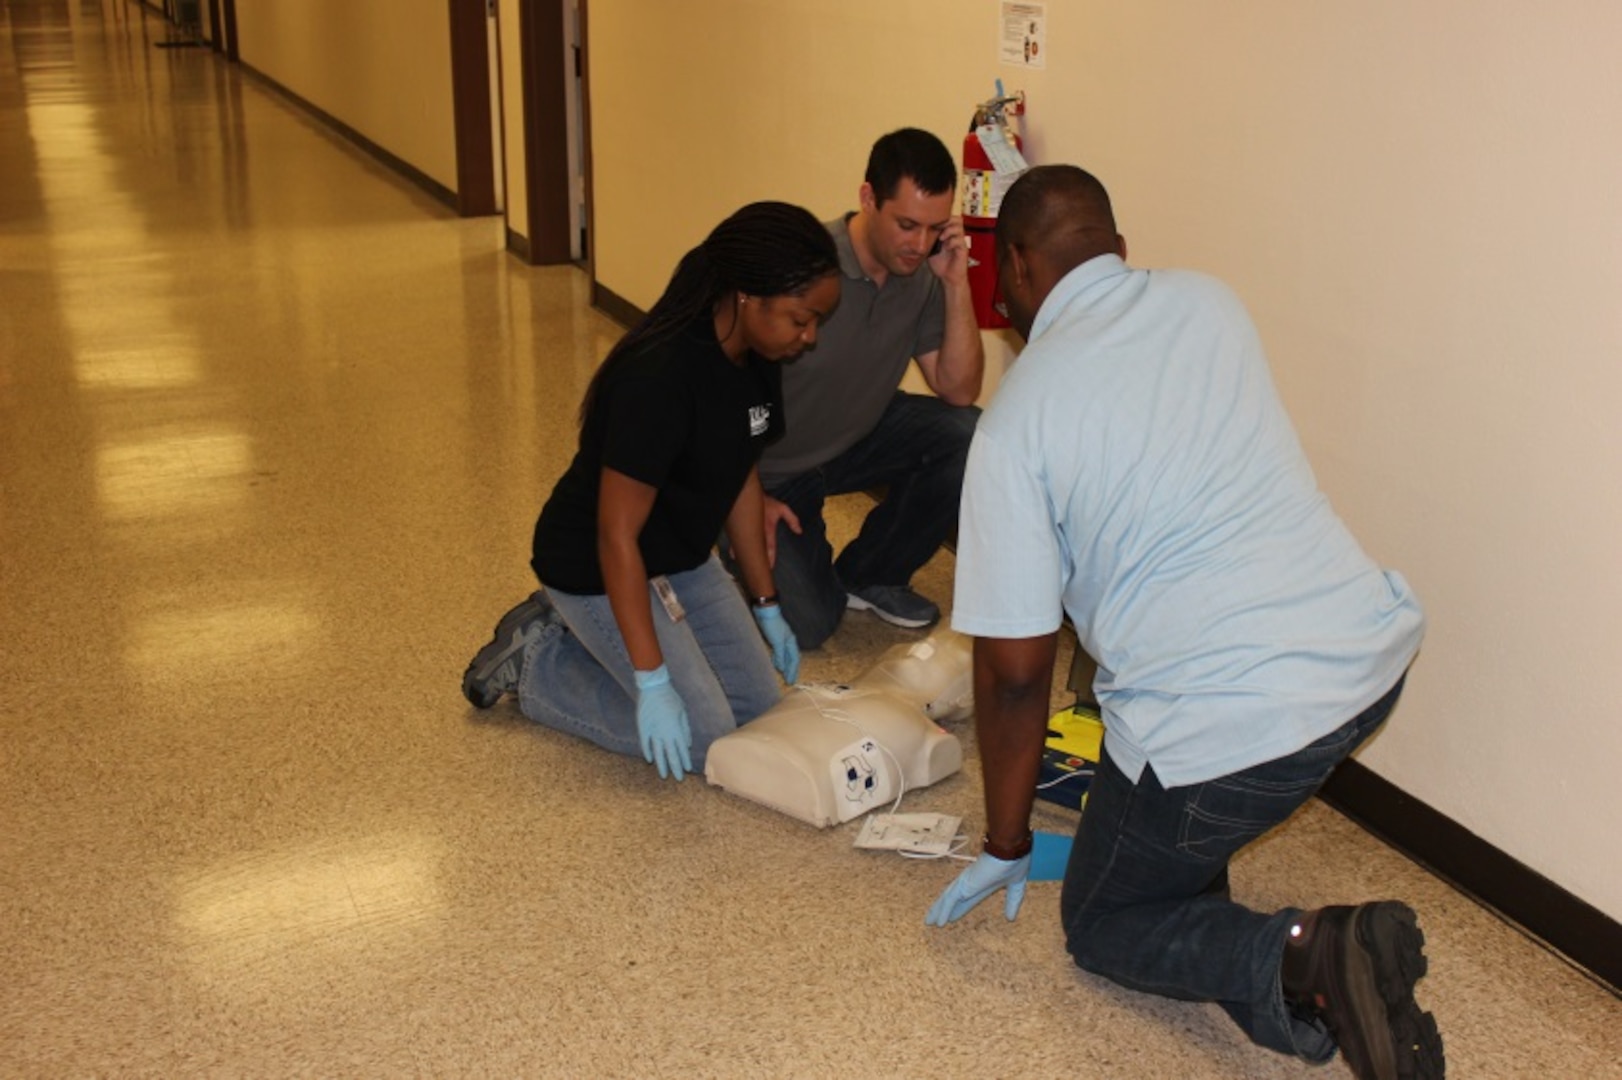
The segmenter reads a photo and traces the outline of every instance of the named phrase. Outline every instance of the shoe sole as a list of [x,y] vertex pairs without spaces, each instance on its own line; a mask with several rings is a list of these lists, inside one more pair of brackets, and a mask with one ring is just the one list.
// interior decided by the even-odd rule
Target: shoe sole
[[870,611],[881,620],[896,626],[911,629],[916,629],[931,626],[940,619],[939,613],[928,619],[910,619],[885,610],[853,594],[847,594],[847,608],[851,610]]
[[1368,905],[1354,920],[1356,944],[1371,961],[1370,965],[1346,964],[1350,995],[1373,1013],[1375,997],[1385,1016],[1386,1045],[1366,1045],[1374,1060],[1353,1068],[1360,1076],[1382,1080],[1440,1080],[1446,1074],[1442,1040],[1433,1015],[1421,1010],[1414,997],[1414,986],[1428,971],[1428,961],[1423,952],[1424,937],[1412,908],[1397,902],[1382,902]]
[[497,623],[491,641],[475,655],[464,674],[462,685],[464,695],[476,708],[487,709],[496,704],[506,691],[493,688],[489,682],[513,655],[521,652],[540,628],[536,623],[546,615],[549,605],[532,599],[513,608]]

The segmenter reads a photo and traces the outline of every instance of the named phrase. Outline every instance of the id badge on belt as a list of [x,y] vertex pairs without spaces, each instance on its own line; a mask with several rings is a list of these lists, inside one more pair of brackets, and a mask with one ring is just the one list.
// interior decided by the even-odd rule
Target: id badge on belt
[[669,617],[673,623],[679,623],[685,618],[685,612],[673,587],[666,576],[660,575],[651,579],[651,584]]

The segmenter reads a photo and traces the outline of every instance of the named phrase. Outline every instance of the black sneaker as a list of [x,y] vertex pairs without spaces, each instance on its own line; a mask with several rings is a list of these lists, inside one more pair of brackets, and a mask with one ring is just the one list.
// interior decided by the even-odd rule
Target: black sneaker
[[906,586],[873,585],[851,590],[847,594],[847,608],[854,610],[871,610],[878,618],[897,626],[916,629],[931,626],[940,619],[940,611],[937,605]]
[[538,590],[503,616],[496,625],[492,640],[479,650],[466,669],[462,683],[464,695],[476,708],[487,709],[497,703],[503,695],[517,688],[524,647],[537,636],[553,615],[553,608],[543,590]]
[[1443,1047],[1434,1017],[1418,1008],[1413,987],[1427,972],[1428,962],[1423,953],[1424,936],[1410,907],[1397,901],[1384,901],[1356,906],[1333,906],[1306,913],[1290,927],[1280,977],[1286,996],[1298,1006],[1316,1013],[1327,1024],[1352,1072],[1361,1080],[1440,1080],[1445,1074]]

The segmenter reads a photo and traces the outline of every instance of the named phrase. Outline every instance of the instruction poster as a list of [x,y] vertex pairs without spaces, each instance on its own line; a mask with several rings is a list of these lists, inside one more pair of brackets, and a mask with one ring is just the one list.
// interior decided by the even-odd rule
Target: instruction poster
[[1039,69],[1045,68],[1047,47],[1046,38],[1046,3],[1022,2],[1015,0],[1002,0],[1000,22],[1000,58],[1002,63],[1019,67]]

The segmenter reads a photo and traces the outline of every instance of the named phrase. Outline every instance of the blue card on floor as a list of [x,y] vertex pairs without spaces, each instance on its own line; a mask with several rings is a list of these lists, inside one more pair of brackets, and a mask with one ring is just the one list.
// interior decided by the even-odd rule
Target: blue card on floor
[[1029,880],[1036,881],[1059,880],[1063,878],[1073,844],[1073,837],[1068,835],[1038,831],[1033,834],[1033,844]]

